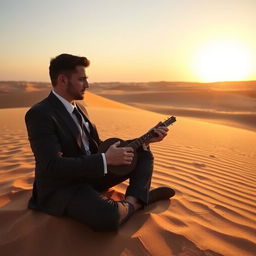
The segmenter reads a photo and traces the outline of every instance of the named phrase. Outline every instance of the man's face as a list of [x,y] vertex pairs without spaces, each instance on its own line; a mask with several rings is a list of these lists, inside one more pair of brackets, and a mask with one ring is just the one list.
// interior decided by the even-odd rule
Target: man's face
[[82,100],[84,97],[85,90],[89,87],[87,79],[85,72],[85,68],[82,66],[77,66],[76,68],[77,72],[73,73],[72,74],[70,78],[68,79],[67,90],[68,95],[74,100]]

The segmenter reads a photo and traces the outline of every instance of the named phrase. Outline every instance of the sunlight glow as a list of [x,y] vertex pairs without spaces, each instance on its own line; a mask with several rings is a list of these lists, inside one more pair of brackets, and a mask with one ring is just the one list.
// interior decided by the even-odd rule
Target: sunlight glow
[[243,80],[247,79],[251,71],[251,56],[249,50],[246,46],[238,43],[232,42],[223,41],[221,42],[217,42],[207,45],[201,49],[196,57],[194,64],[195,71],[203,82],[226,81]]

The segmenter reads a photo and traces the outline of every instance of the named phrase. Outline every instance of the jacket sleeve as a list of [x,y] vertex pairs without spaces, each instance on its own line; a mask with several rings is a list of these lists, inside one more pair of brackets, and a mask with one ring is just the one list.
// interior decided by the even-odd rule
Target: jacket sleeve
[[96,178],[104,176],[104,166],[101,153],[89,155],[82,155],[78,157],[64,157],[63,154],[60,141],[58,137],[56,126],[50,114],[47,114],[39,108],[33,107],[26,114],[25,118],[30,144],[35,157],[36,164],[40,173],[36,175],[68,179],[85,178]]

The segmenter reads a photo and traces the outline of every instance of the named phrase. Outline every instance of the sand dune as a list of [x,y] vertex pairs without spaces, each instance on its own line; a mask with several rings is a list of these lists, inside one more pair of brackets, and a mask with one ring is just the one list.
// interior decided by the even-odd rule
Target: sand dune
[[138,83],[101,83],[93,84],[90,89],[93,92],[110,99],[141,108],[163,114],[168,114],[171,112],[177,116],[191,117],[214,123],[219,123],[231,126],[244,128],[255,131],[256,127],[256,81],[241,81],[239,82],[196,83],[180,82],[160,82]]
[[[27,209],[27,201],[31,194],[33,179],[34,160],[29,147],[23,118],[27,108],[0,109],[0,125],[1,129],[0,148],[0,255],[6,256],[55,255],[98,255],[115,256],[119,255],[192,256],[202,255],[209,256],[254,256],[256,249],[255,241],[256,233],[256,202],[255,198],[256,190],[256,137],[254,132],[177,116],[177,121],[170,129],[170,133],[164,142],[151,145],[155,158],[155,169],[152,183],[152,187],[164,185],[172,186],[178,192],[172,200],[158,202],[135,214],[118,232],[108,233],[97,233],[92,231],[84,225],[67,218],[60,218]],[[88,110],[92,120],[96,123],[102,139],[110,137],[117,137],[128,139],[140,136],[166,116],[128,106],[88,93],[86,99]],[[118,199],[122,198],[127,184],[127,182],[116,186],[108,195]]]
[[[117,82],[109,83],[91,83],[89,90],[96,94],[121,103],[151,111],[163,114],[171,114],[184,117],[191,117],[212,123],[224,124],[233,127],[237,127],[256,131],[256,81],[241,81],[225,82],[207,83],[185,82],[169,82],[161,81],[159,82],[133,83],[121,83]],[[29,107],[48,95],[51,86],[49,83],[29,82],[0,81],[0,108]]]

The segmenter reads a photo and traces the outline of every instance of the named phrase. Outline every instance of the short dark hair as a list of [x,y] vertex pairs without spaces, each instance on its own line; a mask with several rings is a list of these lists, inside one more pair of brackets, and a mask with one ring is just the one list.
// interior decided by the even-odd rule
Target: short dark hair
[[68,76],[69,77],[72,73],[76,72],[76,66],[81,66],[88,67],[90,63],[88,59],[86,57],[82,57],[64,53],[57,56],[50,61],[49,72],[50,78],[53,86],[55,86],[57,82],[58,75],[60,74],[64,74]]

